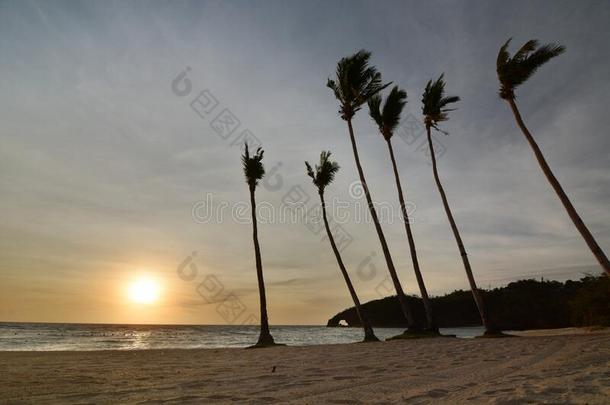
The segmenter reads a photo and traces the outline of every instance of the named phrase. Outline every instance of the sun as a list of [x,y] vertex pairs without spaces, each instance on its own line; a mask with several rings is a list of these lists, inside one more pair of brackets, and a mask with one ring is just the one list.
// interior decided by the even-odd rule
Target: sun
[[143,304],[151,304],[159,300],[160,288],[159,283],[155,279],[148,277],[140,277],[133,281],[128,288],[128,297],[133,302]]

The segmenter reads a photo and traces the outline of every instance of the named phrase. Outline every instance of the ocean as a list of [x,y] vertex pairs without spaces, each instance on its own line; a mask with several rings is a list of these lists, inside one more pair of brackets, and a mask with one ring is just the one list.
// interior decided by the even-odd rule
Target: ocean
[[[78,324],[40,323],[0,323],[0,351],[81,351],[104,350],[122,350],[216,348],[243,348],[255,343],[258,336],[259,326],[193,325],[144,325]],[[342,327],[330,328],[323,326],[271,326],[271,332],[276,342],[296,346],[349,343],[356,342],[362,339],[363,335],[362,329]],[[483,327],[441,328],[443,334],[453,334],[463,338],[470,338],[483,334]],[[378,338],[383,339],[400,334],[404,329],[396,328],[374,328]]]

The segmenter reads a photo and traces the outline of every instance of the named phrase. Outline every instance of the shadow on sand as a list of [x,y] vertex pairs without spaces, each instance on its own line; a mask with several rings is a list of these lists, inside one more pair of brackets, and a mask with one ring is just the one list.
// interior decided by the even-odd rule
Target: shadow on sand
[[440,338],[438,337],[447,338],[455,338],[457,335],[443,335],[437,330],[428,331],[422,330],[412,331],[414,330],[407,330],[401,334],[391,337],[387,338],[386,341],[397,340],[417,339],[428,338]]

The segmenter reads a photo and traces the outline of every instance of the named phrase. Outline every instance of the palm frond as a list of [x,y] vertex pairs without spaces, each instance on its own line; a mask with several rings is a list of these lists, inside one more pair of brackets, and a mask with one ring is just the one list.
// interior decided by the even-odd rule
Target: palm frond
[[427,84],[422,97],[422,110],[426,124],[438,130],[438,123],[444,121],[448,120],[448,112],[456,110],[453,108],[447,108],[448,105],[455,103],[461,99],[457,96],[445,96],[445,87],[444,74],[441,74],[437,80],[435,81],[430,80]]
[[307,174],[310,177],[314,180],[315,180],[315,175],[314,171],[311,166],[306,160],[305,162]]
[[334,93],[336,98],[340,100],[342,97],[340,90],[340,89],[337,84],[334,80],[328,79],[327,83],[327,87],[328,87],[333,90]]
[[501,98],[508,99],[515,97],[514,92],[515,88],[527,81],[540,67],[551,59],[565,52],[565,47],[559,44],[551,43],[540,46],[537,40],[532,40],[528,41],[511,57],[507,50],[510,40],[508,40],[500,49],[497,61],[497,72],[500,83],[500,89],[499,93]]
[[245,142],[245,148],[244,153],[242,156],[242,163],[243,169],[247,184],[252,187],[257,187],[259,180],[263,178],[265,174],[265,170],[262,162],[264,151],[259,147],[254,155],[250,157],[248,146]]
[[382,100],[381,96],[378,94],[368,99],[369,114],[373,121],[377,124],[380,129],[383,124],[383,119],[381,111],[381,104]]
[[369,65],[369,61],[371,53],[365,50],[361,50],[351,56],[342,58],[338,63],[336,69],[336,79],[328,79],[327,86],[332,90],[340,105],[339,112],[344,119],[351,119],[354,115],[368,99],[378,93],[390,84],[382,84],[381,74],[377,71],[375,67]]
[[338,163],[330,160],[331,152],[329,151],[321,151],[319,163],[315,165],[315,169],[306,161],[305,163],[308,176],[312,178],[313,184],[317,187],[320,194],[324,194],[325,187],[332,183],[340,167]]
[[537,40],[532,39],[528,41],[514,54],[513,59],[516,61],[520,61],[524,60],[527,56],[537,48],[539,44]]
[[376,95],[370,98],[368,103],[369,107],[369,114],[378,126],[380,132],[386,140],[390,139],[393,135],[394,131],[400,122],[400,117],[406,103],[407,95],[406,91],[399,89],[398,86],[394,86],[386,98],[385,102],[381,110],[381,105],[382,99],[380,95]]
[[523,83],[537,71],[539,67],[540,67],[551,59],[565,52],[565,47],[557,44],[545,44],[527,56],[521,63],[523,67],[523,73],[522,80],[516,85]]
[[513,38],[509,38],[501,48],[500,48],[497,59],[497,63],[496,63],[498,71],[504,67],[507,63],[510,57],[510,55],[507,49],[509,45]]
[[386,99],[383,109],[383,115],[385,136],[389,138],[392,136],[394,131],[399,124],[402,111],[407,102],[407,92],[399,88],[395,85]]

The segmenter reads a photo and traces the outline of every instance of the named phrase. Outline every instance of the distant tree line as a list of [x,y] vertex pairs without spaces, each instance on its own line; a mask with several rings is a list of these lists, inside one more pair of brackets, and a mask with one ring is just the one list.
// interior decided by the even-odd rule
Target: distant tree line
[[[587,276],[577,281],[568,280],[564,283],[556,281],[541,281],[530,279],[513,282],[503,287],[487,290],[480,290],[499,327],[504,330],[515,330],[557,328],[576,326],[590,326],[597,325],[610,326],[610,278],[603,276]],[[439,327],[481,326],[481,321],[477,308],[470,291],[458,290],[442,296],[429,298]],[[362,309],[374,327],[405,327],[405,320],[396,296],[392,296],[362,304]],[[337,326],[344,323],[350,326],[360,326],[357,316],[353,307],[337,314],[329,320],[327,326]],[[425,309],[421,299],[414,296],[408,296],[408,301],[417,320],[421,322],[425,321]]]

